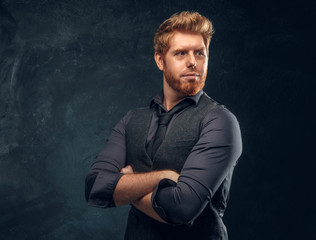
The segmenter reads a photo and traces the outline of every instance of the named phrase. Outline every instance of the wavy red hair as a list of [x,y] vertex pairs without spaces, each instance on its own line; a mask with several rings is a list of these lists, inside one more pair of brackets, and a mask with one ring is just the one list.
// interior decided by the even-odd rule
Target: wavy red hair
[[202,35],[208,53],[209,46],[212,36],[214,32],[213,26],[211,21],[197,12],[193,12],[183,11],[185,12],[177,13],[173,14],[170,18],[166,19],[159,27],[154,37],[154,48],[155,52],[165,55],[169,48],[169,40],[173,35],[174,31],[178,31],[198,33]]

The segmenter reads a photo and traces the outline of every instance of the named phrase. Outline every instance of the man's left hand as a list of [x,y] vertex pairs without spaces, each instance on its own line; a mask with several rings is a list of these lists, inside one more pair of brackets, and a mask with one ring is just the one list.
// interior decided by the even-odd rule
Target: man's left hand
[[121,169],[120,173],[127,174],[133,174],[134,173],[133,168],[129,165],[125,166],[125,167]]

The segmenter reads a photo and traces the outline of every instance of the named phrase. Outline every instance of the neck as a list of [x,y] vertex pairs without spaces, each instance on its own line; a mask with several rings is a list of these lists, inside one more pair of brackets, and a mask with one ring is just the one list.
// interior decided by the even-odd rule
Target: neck
[[169,111],[171,109],[185,97],[184,95],[176,91],[170,87],[168,83],[167,83],[165,79],[164,78],[163,85],[163,89],[164,97],[163,104],[165,108]]

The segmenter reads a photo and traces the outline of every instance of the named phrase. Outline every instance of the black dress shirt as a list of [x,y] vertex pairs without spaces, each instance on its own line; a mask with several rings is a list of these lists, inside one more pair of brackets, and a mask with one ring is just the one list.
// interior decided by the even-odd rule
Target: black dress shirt
[[[160,182],[153,194],[152,199],[153,207],[162,218],[173,224],[186,224],[191,225],[196,218],[203,210],[225,178],[231,173],[242,151],[241,136],[238,122],[234,115],[224,107],[222,107],[209,113],[202,121],[200,128],[200,138],[193,148],[184,165],[177,183],[165,179]],[[110,207],[115,206],[113,199],[113,193],[118,181],[122,175],[120,171],[126,164],[126,153],[125,128],[128,122],[135,112],[131,109],[114,128],[104,148],[92,166],[86,178],[86,199],[89,205],[101,207]],[[153,138],[158,126],[158,116],[154,111],[147,138],[147,145]],[[161,91],[152,101],[150,105],[151,108],[158,106],[166,111],[163,105],[163,94]],[[197,104],[204,91],[201,91],[194,96],[187,97],[193,104]],[[174,115],[169,124],[167,130],[172,128],[173,122],[181,112]]]

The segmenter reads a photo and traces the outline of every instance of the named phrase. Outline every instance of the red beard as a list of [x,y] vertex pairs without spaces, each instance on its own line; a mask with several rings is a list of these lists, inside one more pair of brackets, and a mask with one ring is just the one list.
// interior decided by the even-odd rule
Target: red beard
[[164,71],[165,78],[170,87],[176,91],[184,95],[185,96],[192,96],[196,94],[201,90],[202,90],[205,84],[205,82],[206,76],[198,78],[200,79],[198,80],[192,81],[188,81],[184,83],[180,81],[180,79],[175,79],[166,67]]

